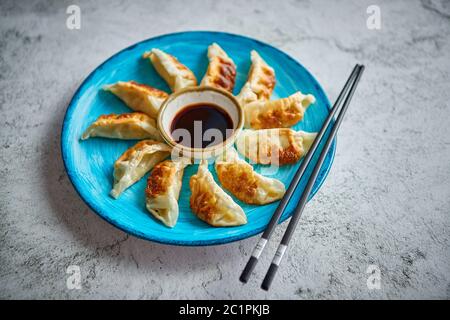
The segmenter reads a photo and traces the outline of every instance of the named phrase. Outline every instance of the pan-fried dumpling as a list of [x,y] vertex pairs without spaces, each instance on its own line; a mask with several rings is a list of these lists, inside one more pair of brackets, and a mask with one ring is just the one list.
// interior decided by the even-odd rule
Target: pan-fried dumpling
[[192,71],[188,69],[185,65],[181,64],[175,57],[162,51],[158,49],[154,49],[149,52],[144,53],[143,58],[149,58],[156,70],[159,74],[167,83],[173,92],[175,92],[186,87],[191,87],[197,85],[197,81],[195,76]]
[[310,133],[302,131],[297,131],[287,128],[280,128],[278,129],[245,130],[240,134],[236,141],[236,146],[239,152],[254,163],[267,164],[283,165],[296,163],[307,153],[313,142],[317,133]]
[[285,192],[285,187],[283,183],[276,179],[265,177],[255,172],[252,166],[244,160],[240,159],[235,149],[232,147],[225,151],[216,161],[215,166],[218,178],[224,188],[233,194],[237,198],[245,203],[261,205],[273,202],[282,198]]
[[247,104],[244,109],[245,115],[245,128],[259,129],[282,128],[291,127],[303,119],[304,113],[310,104],[315,102],[314,96],[310,94],[304,96],[300,91],[288,97],[281,99],[269,101],[257,101]]
[[251,53],[251,58],[252,64],[249,72],[247,81],[244,85],[241,91],[237,97],[242,106],[254,101],[261,100],[265,101],[270,99],[273,90],[275,85],[275,74],[274,69],[267,64],[254,49]]
[[190,201],[190,206],[195,215],[200,219],[213,226],[219,227],[243,225],[247,223],[247,218],[242,208],[236,203],[233,200],[215,181],[211,173],[208,169],[208,162],[204,159],[199,165],[197,174],[191,176],[190,183],[191,194]]
[[206,73],[204,77],[201,82],[201,85],[205,85],[214,87],[222,89],[227,91],[232,92],[235,84],[236,72],[236,66],[233,61],[219,45],[213,42],[208,48],[208,53],[209,65]]
[[156,218],[169,227],[175,226],[179,215],[178,198],[182,184],[182,180],[184,169],[190,162],[190,160],[183,158],[175,160],[167,160],[156,165],[148,178],[146,192],[146,209]]
[[116,138],[117,139],[152,139],[161,140],[161,138],[154,119],[143,113],[136,112],[134,113],[127,113],[118,115],[114,114],[100,116],[96,121],[89,126],[82,136],[82,140],[85,140],[91,137]]
[[110,194],[113,198],[118,198],[121,193],[144,176],[149,171],[158,163],[166,158],[170,154],[171,148],[167,145],[161,142],[150,140],[145,140],[139,142],[124,152],[114,164],[114,184]]
[[136,111],[145,113],[153,118],[157,117],[160,106],[169,95],[165,92],[144,84],[140,84],[134,81],[124,82],[120,81],[115,84],[104,86],[104,90],[111,92],[121,99],[127,106]]

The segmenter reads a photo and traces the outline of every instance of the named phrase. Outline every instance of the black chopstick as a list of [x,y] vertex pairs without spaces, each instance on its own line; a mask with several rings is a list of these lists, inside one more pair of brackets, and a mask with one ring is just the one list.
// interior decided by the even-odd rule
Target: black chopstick
[[278,222],[306,169],[309,164],[311,159],[321,140],[328,128],[336,112],[339,108],[343,99],[355,77],[358,69],[358,65],[356,65],[345,84],[328,116],[324,122],[313,143],[310,148],[301,165],[294,176],[290,184],[273,215],[268,225],[254,249],[252,255],[246,265],[240,277],[241,282],[246,283],[250,276],[258,261],[259,257],[277,225]]
[[364,65],[359,65],[356,77],[350,89],[337,118],[322,150],[319,158],[304,190],[298,205],[295,209],[292,217],[284,234],[280,244],[275,254],[274,258],[264,279],[261,288],[265,290],[268,290],[278,269],[278,267],[286,250],[292,236],[295,231],[297,225],[307,201],[322,165],[325,158],[336,134],[344,117],[357,86],[364,70]]

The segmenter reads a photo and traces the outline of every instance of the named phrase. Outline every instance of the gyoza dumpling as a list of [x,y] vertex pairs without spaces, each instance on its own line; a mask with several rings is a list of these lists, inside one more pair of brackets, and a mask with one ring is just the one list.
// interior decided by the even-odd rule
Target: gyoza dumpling
[[269,100],[275,85],[275,74],[274,69],[269,66],[254,49],[251,53],[251,58],[252,64],[249,72],[247,81],[244,85],[241,91],[237,97],[242,106],[254,101],[261,100]]
[[150,140],[145,140],[139,142],[135,145],[124,152],[114,164],[114,184],[110,194],[113,198],[118,198],[121,193],[144,176],[149,171],[154,167],[154,165],[165,159],[170,154],[171,148],[167,145],[161,142]]
[[296,163],[307,153],[316,136],[316,133],[310,133],[302,131],[297,131],[287,128],[280,128],[278,129],[245,130],[239,135],[236,141],[236,146],[239,152],[254,163],[267,164],[283,165]]
[[197,174],[191,176],[190,183],[191,194],[190,201],[190,206],[195,215],[200,219],[213,226],[221,227],[242,225],[247,223],[247,218],[242,208],[237,204],[233,200],[214,180],[212,175],[208,169],[208,162],[204,159],[199,166]]
[[288,97],[281,99],[269,101],[257,101],[247,104],[244,109],[245,115],[245,128],[259,129],[282,128],[291,127],[303,119],[304,113],[309,105],[315,102],[314,96],[310,94],[304,96],[300,91]]
[[175,92],[186,87],[191,87],[197,85],[197,81],[195,76],[192,71],[188,69],[185,65],[181,64],[175,57],[162,51],[158,49],[154,49],[149,52],[144,53],[143,58],[149,58],[156,70],[159,74],[167,83],[173,92]]
[[169,227],[175,226],[179,215],[178,198],[182,184],[182,180],[184,169],[190,162],[190,160],[183,158],[175,160],[167,160],[156,165],[148,178],[146,192],[146,207],[153,216]]
[[116,138],[117,139],[152,139],[161,140],[161,138],[154,119],[143,113],[137,112],[133,113],[102,115],[86,129],[82,136],[82,140],[85,140],[91,137]]
[[233,61],[219,45],[213,42],[208,48],[208,53],[209,65],[206,73],[204,77],[201,82],[201,85],[205,85],[214,87],[222,89],[227,91],[232,92],[235,84],[236,72],[236,66]]
[[165,92],[147,85],[137,83],[133,81],[125,82],[120,81],[111,85],[106,85],[103,89],[111,92],[121,99],[127,106],[136,111],[145,113],[153,118],[157,117],[160,106],[169,95]]
[[240,159],[234,147],[232,147],[225,151],[223,155],[216,159],[215,167],[219,180],[224,188],[231,192],[235,197],[244,202],[250,204],[256,204],[260,205],[273,202],[282,198],[285,192],[285,187],[283,183],[276,179],[265,177],[255,172],[252,166],[244,160]]

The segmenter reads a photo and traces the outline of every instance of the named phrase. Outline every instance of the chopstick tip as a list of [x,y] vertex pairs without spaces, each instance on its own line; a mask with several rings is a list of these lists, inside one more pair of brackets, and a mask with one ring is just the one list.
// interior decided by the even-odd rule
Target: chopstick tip
[[258,259],[253,256],[251,256],[251,257],[247,263],[239,279],[243,284],[247,283],[250,276],[255,267],[257,262],[258,262]]
[[242,282],[244,284],[246,284],[248,281],[248,275],[247,277],[244,273],[242,274],[241,275],[239,279],[241,283]]

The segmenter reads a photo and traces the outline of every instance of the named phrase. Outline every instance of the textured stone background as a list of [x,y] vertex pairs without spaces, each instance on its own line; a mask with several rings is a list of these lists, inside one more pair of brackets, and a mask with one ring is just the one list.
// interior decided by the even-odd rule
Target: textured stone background
[[[450,1],[328,1],[188,1],[164,1],[164,5],[155,1],[2,1],[0,5],[0,293],[1,298],[282,298],[293,299],[328,298],[450,298]],[[225,31],[247,35],[271,43],[295,57],[314,73],[333,101],[355,62],[366,63],[367,69],[339,135],[336,159],[327,181],[308,207],[271,291],[267,293],[258,288],[284,228],[278,230],[250,283],[244,286],[239,283],[238,275],[255,243],[257,237],[225,246],[190,248],[164,246],[137,239],[119,231],[93,214],[75,193],[64,171],[59,148],[59,135],[64,112],[73,93],[87,74],[105,59],[128,45],[153,36],[170,32],[201,29]],[[78,31],[68,30],[65,25],[67,5],[79,4],[82,11],[82,28]],[[366,7],[375,3],[381,7],[382,28],[377,32],[366,28]],[[83,281],[81,290],[67,290],[66,285],[66,267],[79,264]],[[373,263],[381,269],[381,290],[368,290],[366,269]]]

